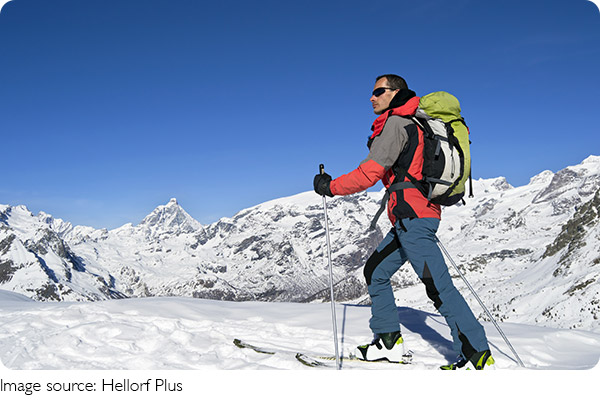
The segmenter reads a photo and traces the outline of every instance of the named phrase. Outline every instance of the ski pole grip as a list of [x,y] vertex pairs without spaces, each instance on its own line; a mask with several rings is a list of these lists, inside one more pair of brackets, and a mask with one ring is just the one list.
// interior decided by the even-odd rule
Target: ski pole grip
[[319,167],[319,171],[322,176],[324,173],[324,164],[320,164]]

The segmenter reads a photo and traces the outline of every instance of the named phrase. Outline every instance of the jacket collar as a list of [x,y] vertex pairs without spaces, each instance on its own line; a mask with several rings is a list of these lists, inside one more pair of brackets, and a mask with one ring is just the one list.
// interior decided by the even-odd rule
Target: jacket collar
[[[396,99],[403,91],[402,89],[394,98],[391,103],[389,108],[376,118],[371,128],[373,132],[371,138],[373,138],[379,134],[380,134],[389,116],[394,115],[409,117],[414,115],[419,105],[420,97],[418,97],[411,90],[412,96],[404,99],[400,105],[398,105],[401,101],[395,101]],[[396,104],[396,107],[392,107]]]
[[409,89],[400,89],[398,93],[394,96],[390,102],[389,108],[388,109],[398,108],[405,105],[408,101],[416,96],[415,92]]

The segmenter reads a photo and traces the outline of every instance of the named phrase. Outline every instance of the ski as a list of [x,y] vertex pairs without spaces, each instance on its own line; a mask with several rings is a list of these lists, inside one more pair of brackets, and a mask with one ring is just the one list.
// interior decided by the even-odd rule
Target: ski
[[[297,361],[308,367],[316,367],[335,368],[336,357],[334,356],[311,354],[303,352],[281,349],[277,349],[254,345],[239,339],[234,339],[233,342],[238,348],[249,349],[261,354],[266,354],[270,355],[279,354],[286,354],[293,355]],[[390,362],[386,360],[374,361],[367,361],[360,359],[353,355],[340,357],[341,362],[360,362],[365,363],[384,362]],[[395,362],[395,364],[412,364],[412,352],[409,352],[403,356],[403,362]]]
[[[334,367],[334,366],[323,361],[325,361],[335,360],[335,356],[331,357],[327,356],[315,356],[304,354],[305,353],[281,349],[273,349],[254,345],[238,339],[234,339],[233,343],[239,348],[245,349],[249,349],[261,354],[273,355],[276,354],[287,354],[293,357],[298,361],[304,365],[310,367]],[[320,358],[323,362],[316,358]]]
[[238,347],[241,348],[247,348],[256,351],[257,353],[268,354],[274,354],[278,351],[275,350],[271,351],[272,350],[267,350],[262,348],[245,342],[239,339],[234,339],[233,343]]
[[325,367],[329,368],[331,367],[335,367],[335,365],[331,365],[315,359],[311,357],[301,353],[297,353],[295,357],[298,361],[306,366],[311,367]]

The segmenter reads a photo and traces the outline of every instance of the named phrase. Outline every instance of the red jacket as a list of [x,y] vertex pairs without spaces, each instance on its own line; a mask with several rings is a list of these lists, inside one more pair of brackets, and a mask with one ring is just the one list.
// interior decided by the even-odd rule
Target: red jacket
[[[365,190],[375,185],[380,179],[387,189],[396,180],[396,174],[406,171],[417,180],[422,179],[423,153],[423,132],[408,117],[414,115],[419,103],[420,97],[411,97],[404,105],[387,111],[380,115],[373,123],[370,150],[369,156],[355,170],[332,181],[330,187],[332,194],[337,195],[347,195]],[[441,206],[430,203],[422,193],[416,188],[407,188],[390,194],[388,205],[388,216],[393,224],[397,219],[408,218],[440,218],[441,212]],[[401,181],[409,182],[408,178],[404,177]]]

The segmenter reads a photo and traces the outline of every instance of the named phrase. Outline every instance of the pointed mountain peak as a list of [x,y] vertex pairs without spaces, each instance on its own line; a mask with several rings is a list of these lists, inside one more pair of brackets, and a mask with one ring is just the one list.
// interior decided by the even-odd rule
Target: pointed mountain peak
[[554,175],[554,173],[553,172],[549,170],[545,170],[531,178],[529,184],[534,184],[532,185],[541,184],[549,184],[552,179]]
[[166,205],[160,205],[144,218],[138,226],[149,230],[149,233],[187,233],[202,229],[202,225],[187,213],[179,204],[176,198],[171,198]]

